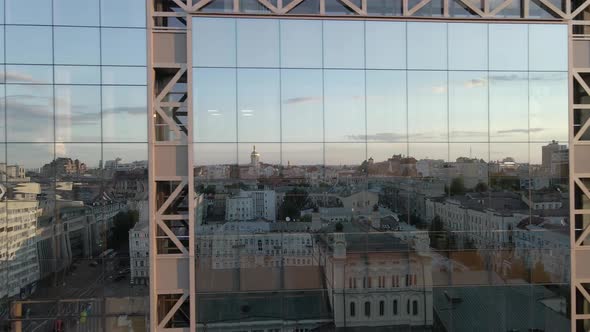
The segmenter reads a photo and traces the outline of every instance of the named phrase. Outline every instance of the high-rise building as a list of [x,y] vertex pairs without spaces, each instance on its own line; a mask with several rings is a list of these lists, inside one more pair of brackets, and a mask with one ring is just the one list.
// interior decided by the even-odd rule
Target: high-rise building
[[590,209],[590,59],[590,2],[563,0],[449,1],[355,0],[0,0],[0,97],[0,322],[0,330],[169,331],[502,331],[587,331],[590,327],[589,213]]

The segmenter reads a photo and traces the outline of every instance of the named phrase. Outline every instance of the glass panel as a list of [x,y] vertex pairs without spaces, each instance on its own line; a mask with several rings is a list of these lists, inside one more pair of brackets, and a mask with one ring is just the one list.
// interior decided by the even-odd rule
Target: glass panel
[[236,24],[235,20],[231,19],[205,18],[199,17],[193,19],[193,66],[207,66],[232,67],[236,65]]
[[408,120],[409,142],[427,142],[448,141],[448,136],[447,89],[447,72],[408,71]]
[[54,25],[61,25],[86,26],[99,26],[99,6],[100,2],[95,0],[53,0]]
[[50,25],[52,24],[52,2],[45,0],[32,0],[28,1],[14,0],[5,0],[6,22],[8,24],[27,24]]
[[448,43],[449,61],[449,70],[488,70],[488,24],[464,23],[449,23],[448,26],[449,39]]
[[6,85],[7,126],[7,137],[8,141],[17,142],[54,142],[53,123],[54,116],[53,111],[53,90],[51,86],[45,85]]
[[238,108],[238,140],[245,142],[280,142],[280,75],[279,70],[271,69],[238,69],[238,88],[237,92],[238,100],[237,104]]
[[[403,159],[408,156],[408,143],[367,143],[368,171],[368,175],[378,177],[396,177],[409,175],[408,172],[408,164]],[[384,204],[388,204],[385,200]],[[382,190],[384,188],[378,188]]]
[[[488,143],[450,143],[450,164],[449,171],[451,179],[457,178],[461,178],[462,183],[462,187],[466,191],[487,192],[489,184],[488,173],[489,148]],[[462,228],[466,231],[466,226]]]
[[147,99],[147,92],[145,87],[137,86],[102,86],[102,110],[103,132],[103,141],[120,142],[147,142],[147,107],[146,103]]
[[109,173],[113,174],[116,169],[139,172],[146,172],[147,168],[148,154],[148,145],[144,143],[102,143],[103,151],[103,164],[102,166],[108,175]]
[[365,34],[366,38],[366,67],[377,69],[402,69],[406,68],[406,24],[401,22],[387,22],[367,21]]
[[147,85],[147,71],[145,67],[124,67],[116,66],[114,67],[104,66],[101,67],[102,73],[102,84],[115,85]]
[[[313,185],[318,183],[317,181],[321,180],[322,168],[324,164],[324,147],[323,143],[283,143],[281,148],[283,171],[283,176],[286,177],[299,178],[303,177]],[[317,166],[313,169],[309,169],[303,166]]]
[[375,0],[367,2],[367,10],[369,14],[381,16],[401,16],[402,12],[402,1],[396,0]]
[[[325,143],[325,164],[327,168],[326,173],[326,177],[337,177],[338,172],[342,169],[342,176],[352,176],[350,173],[354,173],[361,164],[362,163],[367,160],[367,144],[354,142],[355,143]],[[355,174],[358,176],[365,176],[362,174]],[[349,173],[345,171],[349,169]]]
[[489,24],[489,70],[528,70],[528,27],[524,24]]
[[449,74],[449,136],[451,141],[476,142],[485,142],[489,140],[488,121],[488,81],[487,72],[455,72],[451,71]]
[[375,70],[366,72],[367,141],[384,142],[407,141],[407,125],[406,78],[406,72],[402,71]]
[[366,141],[365,102],[365,79],[363,71],[345,70],[328,70],[324,72],[325,114],[325,140],[333,142],[356,141]]
[[146,32],[142,29],[130,29],[104,28],[101,31],[101,36],[102,42],[101,47],[102,65],[146,65]]
[[[5,87],[2,83],[2,85],[0,85],[0,97],[3,102],[0,102],[0,142],[5,142],[6,140],[6,110],[5,108],[6,104],[5,91]],[[4,160],[4,156],[1,154],[4,150],[0,150],[0,160]],[[0,147],[4,148],[4,144],[0,144]]]
[[[200,180],[225,179],[230,179],[231,167],[237,165],[237,143],[194,143],[194,162],[196,167],[205,167],[194,174]],[[217,168],[219,167],[216,166],[226,166]]]
[[324,47],[323,55],[324,59],[323,64],[325,68],[363,68],[365,64],[365,58],[364,54],[365,40],[364,22],[358,21],[323,21],[324,29],[323,33]]
[[281,163],[280,147],[280,143],[240,143],[238,146],[238,162],[240,170],[240,179],[253,179],[261,177],[271,177],[278,174],[278,167]]
[[447,69],[447,23],[407,22],[407,45],[408,69]]
[[530,70],[551,71],[568,71],[568,54],[567,56],[568,44],[567,39],[568,34],[566,25],[533,24],[529,26],[529,66]]
[[96,66],[54,66],[55,84],[100,84],[100,67]]
[[[2,26],[0,26],[0,53],[0,63],[4,63],[5,61],[5,28],[2,24]],[[1,1],[0,4],[1,6]]]
[[[25,169],[15,170],[13,174],[9,175],[9,179],[13,178],[15,182],[29,182],[31,177],[39,177],[42,167],[46,164],[50,163],[54,158],[54,145],[47,143],[11,143],[6,145],[7,165],[16,165]],[[52,174],[45,173],[41,178],[37,179],[43,185],[47,186],[49,178]],[[48,189],[45,186],[45,191]]]
[[53,80],[53,72],[51,66],[25,65],[6,65],[6,70],[5,79],[7,83],[35,84],[51,84]]
[[286,68],[320,68],[322,65],[322,22],[309,20],[280,20],[281,43],[281,67]]
[[259,19],[237,19],[237,61],[238,67],[279,67],[279,24],[278,20]]
[[195,141],[204,142],[235,142],[237,133],[236,120],[237,115],[236,110],[236,69],[206,68],[201,68],[193,70],[194,82],[195,113],[194,130],[193,136]]
[[553,73],[529,73],[530,112],[530,120],[529,124],[530,128],[530,141],[549,141],[554,140],[568,142],[568,82],[567,73],[551,72]]
[[16,26],[6,26],[5,30],[6,36],[6,62],[18,64],[52,64],[53,60],[52,53],[52,27]]
[[233,0],[214,0],[199,10],[206,13],[209,12],[216,13],[220,13],[222,12],[229,13],[233,12]]
[[[55,148],[56,161],[53,167],[57,181],[64,180],[70,180],[73,178],[79,178],[85,175],[96,174],[99,164],[102,159],[101,144],[93,143],[56,143]],[[66,192],[62,194],[66,199],[69,193]],[[80,188],[75,188],[75,190],[80,190]],[[75,197],[71,197],[72,201]],[[78,186],[81,184],[75,184]]]
[[142,0],[101,0],[101,26],[124,27],[146,27],[146,3]]
[[490,128],[490,140],[495,141],[506,141],[519,142],[528,141],[529,137],[528,85],[528,73],[501,72],[490,73],[489,102]]
[[323,141],[324,130],[323,113],[323,85],[322,87],[323,76],[321,70],[305,69],[281,70],[281,81],[282,125],[281,129],[283,142],[319,142]]
[[55,86],[55,109],[56,141],[61,142],[101,142],[101,123],[100,104],[101,100],[100,95],[101,91],[99,86]]
[[98,28],[84,28],[78,27],[74,28],[66,27],[54,27],[54,60],[56,64],[92,65],[96,65],[100,64],[100,32]]

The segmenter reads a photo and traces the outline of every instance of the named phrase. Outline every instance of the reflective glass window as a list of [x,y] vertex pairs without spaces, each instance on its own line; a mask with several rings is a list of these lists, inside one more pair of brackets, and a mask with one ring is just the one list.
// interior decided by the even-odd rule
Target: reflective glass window
[[447,72],[408,71],[408,121],[409,141],[422,142],[448,141],[447,86]]
[[327,70],[324,72],[325,116],[325,140],[334,142],[353,141],[365,141],[366,132],[365,127],[365,79],[363,71],[351,70]]
[[447,23],[407,22],[407,45],[408,69],[447,69]]
[[[80,177],[97,170],[102,159],[102,154],[101,152],[102,148],[100,143],[56,143],[55,148],[55,154],[56,158],[70,158],[75,163],[76,160],[84,164],[82,167],[73,167],[68,173],[61,171],[56,173],[57,180],[71,180],[72,177]],[[73,200],[75,197],[67,197],[69,193],[65,192],[64,196]]]
[[529,85],[530,103],[529,107],[530,127],[530,140],[548,142],[554,140],[564,142],[568,142],[568,81],[566,72],[531,72],[529,75]]
[[142,0],[101,0],[101,26],[122,27],[146,27],[146,2]]
[[100,86],[67,86],[61,85],[55,87],[55,111],[56,141],[61,142],[99,142],[101,141]]
[[100,84],[100,66],[54,66],[54,76],[56,84]]
[[193,66],[221,67],[231,67],[236,65],[236,21],[233,19],[226,19],[197,17],[193,19]]
[[476,142],[483,142],[488,141],[488,78],[486,72],[468,71],[470,72],[459,72],[449,71],[449,136],[451,141]]
[[[5,28],[2,24],[2,26],[0,26],[0,63],[4,63],[5,61]],[[1,6],[1,1],[0,4]]]
[[568,71],[568,40],[567,25],[559,24],[533,24],[529,26],[529,69],[532,71]]
[[334,176],[336,172],[332,172],[334,167],[338,167],[346,165],[360,165],[363,161],[367,160],[367,144],[363,142],[351,142],[349,143],[325,143],[325,163],[326,167],[332,168],[332,170],[327,169],[326,177]]
[[53,88],[49,85],[6,85],[7,140],[15,142],[54,142],[53,127]]
[[89,26],[99,26],[99,7],[100,1],[92,0],[53,0],[53,17],[55,25]]
[[6,65],[5,78],[6,83],[34,84],[51,84],[53,81],[53,71],[51,66],[37,65]]
[[105,65],[146,65],[146,31],[142,29],[102,28],[101,35],[102,42],[101,46],[102,64]]
[[366,71],[367,136],[367,140],[379,142],[407,141],[407,114],[406,91],[406,72],[402,71],[376,70]]
[[406,68],[406,23],[398,22],[389,22],[367,21],[365,26],[366,32],[366,67],[374,69],[402,69]]
[[102,86],[102,112],[103,134],[103,141],[118,142],[147,142],[147,92],[145,87],[139,86]]
[[39,174],[38,170],[39,170],[46,164],[50,163],[54,158],[54,143],[13,143],[6,145],[6,159],[8,164],[13,165],[17,165],[29,170],[29,174]]
[[236,107],[236,69],[216,68],[201,68],[193,70],[194,80],[193,78],[194,91],[195,109],[194,132],[193,136],[195,141],[202,142],[235,142],[237,133],[236,118],[237,118]]
[[6,62],[17,64],[52,64],[53,60],[52,53],[52,28],[43,26],[5,26],[6,40]]
[[490,126],[490,140],[495,141],[504,141],[519,142],[528,141],[529,137],[528,82],[528,74],[515,72],[495,72],[490,74],[489,79],[489,104]]
[[239,69],[237,77],[238,89],[237,88],[238,103],[238,140],[246,142],[279,142],[280,138],[280,97],[279,70],[273,69]]
[[147,85],[147,71],[145,67],[132,67],[110,66],[101,66],[102,74],[102,83],[110,85]]
[[448,23],[448,34],[449,70],[488,70],[488,25],[475,23]]
[[528,26],[524,24],[489,24],[489,70],[528,70]]
[[321,142],[323,139],[323,89],[322,85],[323,77],[321,70],[307,69],[289,69],[281,71],[281,99],[282,125],[281,129],[283,142]]
[[322,22],[310,20],[280,20],[281,67],[286,68],[320,68],[322,65]]
[[[287,167],[308,166],[310,165],[323,166],[324,162],[324,150],[323,143],[283,143],[281,146],[281,155],[282,165]],[[306,172],[308,173],[314,173],[318,176],[321,176],[321,170],[315,170],[289,169],[291,170],[283,170],[285,177],[296,177],[300,176]]]
[[323,52],[324,62],[323,64],[325,68],[363,68],[365,64],[365,39],[364,22],[360,21],[323,21],[323,27],[324,29],[323,34],[324,48]]
[[42,0],[31,0],[27,1],[17,0],[5,0],[5,6],[6,24],[27,24],[48,25],[52,25],[52,1]]
[[[5,102],[0,102],[0,142],[5,142],[6,140],[6,131],[5,133],[6,127],[6,119],[5,108],[6,101],[5,96],[5,86],[2,84],[0,84],[0,98],[5,101]],[[4,158],[1,154],[0,157],[0,162],[5,159]],[[1,147],[5,146],[2,144],[0,144],[0,148]],[[0,150],[0,154],[4,151]]]
[[100,64],[100,32],[98,28],[66,27],[54,27],[54,63],[59,64],[86,65],[96,65]]
[[203,180],[229,178],[231,170],[230,165],[237,165],[237,143],[193,143],[194,155],[194,160],[195,166],[214,166],[223,165],[228,167],[221,167],[221,169],[216,168],[207,168],[205,173],[197,177]]
[[237,19],[237,63],[238,67],[279,67],[279,24],[278,20],[259,19]]

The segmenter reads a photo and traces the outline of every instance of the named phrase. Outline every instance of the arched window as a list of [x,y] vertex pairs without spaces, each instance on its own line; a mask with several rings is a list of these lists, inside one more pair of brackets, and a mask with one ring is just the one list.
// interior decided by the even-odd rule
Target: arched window
[[364,306],[365,316],[370,317],[371,315],[371,305],[369,301],[366,301],[364,304]]
[[356,311],[355,304],[356,303],[352,302],[350,304],[350,316],[353,317],[356,315]]
[[379,314],[380,316],[384,316],[385,310],[385,303],[384,301],[380,301],[379,304]]
[[412,304],[412,311],[414,312],[412,312],[414,316],[417,316],[418,314],[418,301],[416,300],[414,300]]
[[396,299],[397,300],[393,300],[393,315],[398,315],[398,300]]

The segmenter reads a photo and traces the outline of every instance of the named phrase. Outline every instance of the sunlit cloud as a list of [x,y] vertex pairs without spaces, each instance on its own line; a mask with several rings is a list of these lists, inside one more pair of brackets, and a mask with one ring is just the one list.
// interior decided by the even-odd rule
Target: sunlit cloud
[[487,81],[484,79],[472,79],[465,82],[464,81],[464,86],[465,88],[469,88],[482,87],[486,85]]
[[445,86],[439,85],[441,86],[434,86],[431,88],[432,92],[437,94],[446,93],[447,89],[447,87]]

